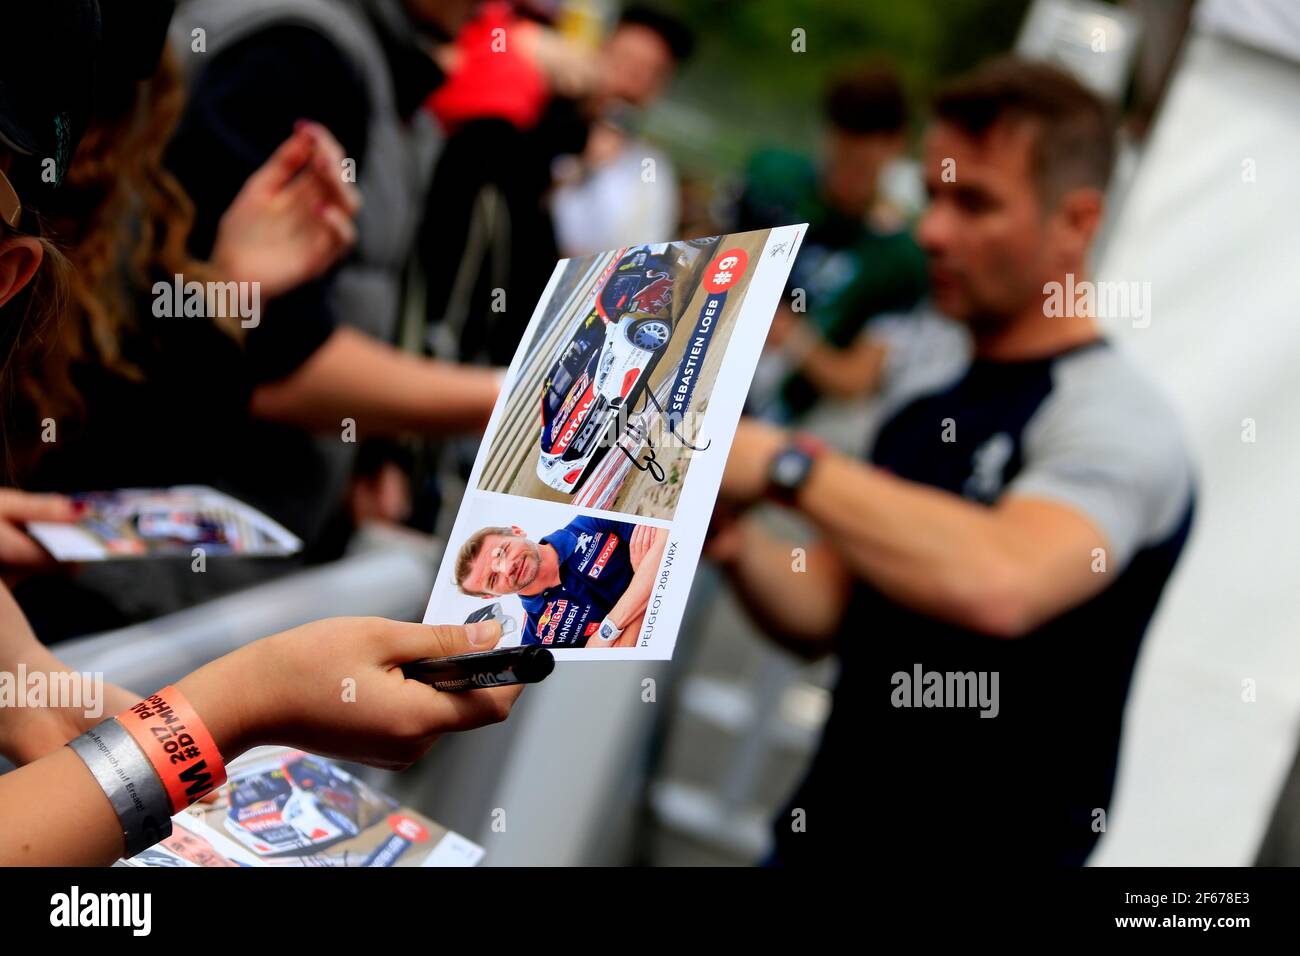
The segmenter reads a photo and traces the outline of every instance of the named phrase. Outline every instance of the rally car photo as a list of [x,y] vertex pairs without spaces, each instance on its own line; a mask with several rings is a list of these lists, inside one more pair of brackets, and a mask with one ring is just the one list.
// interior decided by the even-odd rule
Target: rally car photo
[[547,486],[570,495],[578,491],[616,441],[620,407],[635,407],[674,332],[674,286],[689,291],[716,238],[641,246],[630,250],[610,269],[590,311],[564,345],[544,381],[541,404],[542,423],[537,475]]
[[372,823],[383,809],[370,806],[353,778],[329,764],[305,755],[286,760],[278,769],[249,775],[232,784],[225,827],[242,844],[262,856],[289,854],[299,855],[319,851],[335,843],[355,836]]

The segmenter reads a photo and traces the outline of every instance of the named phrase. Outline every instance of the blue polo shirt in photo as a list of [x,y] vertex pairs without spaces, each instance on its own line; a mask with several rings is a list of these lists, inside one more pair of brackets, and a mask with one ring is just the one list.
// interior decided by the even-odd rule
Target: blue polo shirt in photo
[[579,517],[564,527],[543,537],[539,543],[551,545],[558,554],[560,583],[533,596],[519,595],[526,617],[522,643],[562,647],[582,647],[595,632],[631,583],[633,576],[629,545],[635,524],[589,517]]

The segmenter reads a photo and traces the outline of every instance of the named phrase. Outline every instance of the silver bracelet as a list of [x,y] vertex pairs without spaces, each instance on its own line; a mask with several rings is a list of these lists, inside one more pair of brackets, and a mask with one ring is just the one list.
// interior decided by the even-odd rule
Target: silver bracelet
[[128,858],[172,835],[171,804],[161,779],[138,744],[115,718],[111,717],[67,744],[84,762],[108,798],[121,824],[125,845],[124,857]]

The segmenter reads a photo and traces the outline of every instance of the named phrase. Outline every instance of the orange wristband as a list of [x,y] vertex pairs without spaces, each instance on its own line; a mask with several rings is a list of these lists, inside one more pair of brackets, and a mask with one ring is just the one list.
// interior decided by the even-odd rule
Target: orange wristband
[[161,779],[175,813],[204,797],[226,781],[224,762],[212,737],[184,695],[175,686],[168,686],[121,713],[116,719],[138,744]]

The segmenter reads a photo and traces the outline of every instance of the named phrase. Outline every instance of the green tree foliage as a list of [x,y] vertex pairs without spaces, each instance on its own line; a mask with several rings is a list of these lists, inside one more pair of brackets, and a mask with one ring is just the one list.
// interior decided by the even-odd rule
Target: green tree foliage
[[[665,4],[694,28],[698,39],[697,55],[684,71],[669,102],[657,114],[651,129],[687,166],[702,174],[736,168],[754,147],[767,143],[805,149],[815,142],[820,120],[822,91],[831,75],[865,61],[887,59],[899,69],[918,112],[938,83],[988,57],[1011,49],[1029,0],[674,0]],[[792,51],[793,30],[803,29],[806,52]]]

